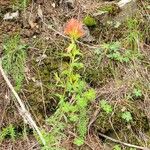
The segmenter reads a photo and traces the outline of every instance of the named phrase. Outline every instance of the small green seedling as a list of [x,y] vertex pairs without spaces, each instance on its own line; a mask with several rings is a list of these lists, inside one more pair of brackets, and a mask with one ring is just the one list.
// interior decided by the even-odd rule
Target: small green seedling
[[113,150],[121,150],[121,147],[119,145],[115,145],[113,148]]
[[80,146],[84,144],[84,140],[81,138],[75,138],[74,140],[74,144],[78,146]]
[[126,111],[122,113],[122,119],[123,119],[127,122],[129,122],[133,120],[131,113],[128,111]]
[[108,114],[112,112],[112,107],[106,100],[102,100],[101,102],[100,100],[100,107]]
[[7,137],[5,136],[9,136],[14,142],[16,135],[15,130],[12,124],[11,124],[5,128],[2,129],[2,131],[0,131],[0,142],[1,142]]
[[137,97],[141,97],[142,95],[142,91],[139,89],[135,88],[133,91],[134,96]]
[[132,51],[130,50],[122,50],[122,47],[120,42],[114,42],[110,43],[106,43],[102,44],[100,49],[96,49],[95,52],[96,55],[101,55],[105,56],[110,59],[114,61],[119,61],[117,62],[123,63],[125,62],[126,63],[130,61],[131,59],[132,61]]

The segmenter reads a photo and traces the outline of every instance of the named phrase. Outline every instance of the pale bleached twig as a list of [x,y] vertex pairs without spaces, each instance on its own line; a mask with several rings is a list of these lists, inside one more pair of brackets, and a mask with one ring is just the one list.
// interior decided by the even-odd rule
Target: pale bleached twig
[[[124,7],[125,5],[132,1],[132,0],[121,0],[118,2],[118,5],[119,7]],[[134,0],[133,1],[134,1]]]
[[121,144],[125,146],[134,148],[142,150],[150,150],[149,148],[135,145],[123,142],[110,137],[101,133],[99,133],[100,136],[105,138],[113,142]]
[[20,114],[27,123],[36,131],[40,138],[44,146],[46,143],[38,127],[35,122],[31,116],[31,115],[27,109],[26,109],[24,104],[17,93],[12,85],[9,80],[2,67],[2,61],[0,58],[0,70],[1,74],[5,81],[7,85],[15,97],[17,101],[17,107]]

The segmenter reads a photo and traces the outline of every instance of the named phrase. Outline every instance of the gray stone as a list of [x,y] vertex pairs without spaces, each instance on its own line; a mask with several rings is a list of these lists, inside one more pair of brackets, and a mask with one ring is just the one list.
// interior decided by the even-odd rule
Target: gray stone
[[137,13],[138,9],[137,5],[136,0],[121,0],[118,4],[118,5],[121,9],[121,12],[116,15],[113,19],[115,21],[119,22],[123,22],[135,15]]

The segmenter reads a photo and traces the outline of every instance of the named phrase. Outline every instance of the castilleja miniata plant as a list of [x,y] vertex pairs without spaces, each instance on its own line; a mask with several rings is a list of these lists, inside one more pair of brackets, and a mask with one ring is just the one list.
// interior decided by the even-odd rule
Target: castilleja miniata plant
[[[80,62],[80,58],[83,56],[78,47],[76,44],[76,40],[83,36],[84,35],[84,31],[82,27],[82,23],[79,21],[75,19],[71,19],[66,25],[64,31],[64,33],[70,37],[71,41],[67,49],[67,52],[63,53],[63,57],[69,57],[69,61],[66,68],[60,72],[56,73],[55,72],[55,77],[57,86],[62,88],[64,92],[55,95],[59,98],[59,100],[58,107],[55,114],[57,118],[58,124],[59,126],[60,122],[65,122],[65,128],[62,130],[65,131],[71,130],[71,132],[75,132],[75,135],[77,135],[74,140],[74,144],[80,146],[84,144],[84,140],[86,136],[87,132],[87,128],[89,120],[88,115],[87,116],[90,102],[95,99],[95,91],[91,88],[89,88],[84,80],[83,80],[78,72],[78,70],[83,69],[84,65],[84,64]],[[59,132],[62,132],[61,127]],[[57,124],[56,127],[54,128],[57,128]]]
[[73,18],[69,21],[68,22],[65,27],[64,32],[65,34],[69,36],[72,40],[76,40],[84,35],[83,25],[82,22],[81,22],[76,19]]

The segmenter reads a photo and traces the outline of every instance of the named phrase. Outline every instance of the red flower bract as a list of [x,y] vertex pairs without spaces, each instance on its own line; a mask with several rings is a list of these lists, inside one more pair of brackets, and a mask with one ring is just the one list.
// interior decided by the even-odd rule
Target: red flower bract
[[65,27],[64,32],[65,34],[76,40],[77,39],[83,36],[84,35],[84,31],[82,25],[82,23],[76,19],[72,18],[73,19],[69,20]]

